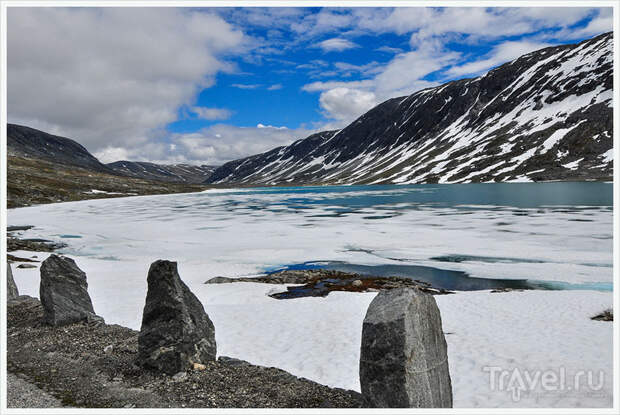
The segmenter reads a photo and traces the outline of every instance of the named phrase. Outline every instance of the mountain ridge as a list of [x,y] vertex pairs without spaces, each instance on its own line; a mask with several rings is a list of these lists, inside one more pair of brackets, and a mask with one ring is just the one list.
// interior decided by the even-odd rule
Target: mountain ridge
[[159,164],[148,162],[141,162],[122,160],[105,164],[118,173],[126,176],[167,182],[182,183],[192,183],[197,184],[205,182],[211,175],[217,166],[204,165],[176,164]]
[[102,163],[84,147],[76,141],[68,138],[52,134],[26,126],[8,123],[7,126],[7,155],[25,158],[40,159],[64,165],[79,167],[102,173],[115,174],[114,170]]
[[527,54],[497,67],[478,77],[458,80],[418,91],[408,96],[389,99],[373,108],[341,130],[320,132],[286,146],[224,164],[208,179],[208,183],[238,185],[333,184],[438,183],[569,180],[610,180],[613,175],[613,113],[612,106],[613,59],[612,48],[613,34],[609,32],[578,43],[544,48]]
[[9,123],[7,127],[7,149],[8,155],[22,158],[43,160],[65,166],[76,167],[100,173],[150,180],[175,183],[199,184],[204,182],[211,174],[215,170],[215,166],[202,165],[198,166],[187,164],[159,164],[148,162],[120,161],[105,164],[101,162],[77,141],[66,137],[55,135],[27,126]]

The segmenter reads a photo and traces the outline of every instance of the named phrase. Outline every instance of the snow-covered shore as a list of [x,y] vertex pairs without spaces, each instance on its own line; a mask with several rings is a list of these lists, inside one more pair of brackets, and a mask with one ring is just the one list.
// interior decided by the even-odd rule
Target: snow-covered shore
[[[455,407],[565,407],[612,406],[612,376],[613,332],[611,322],[590,321],[590,317],[611,306],[613,293],[592,291],[533,291],[498,293],[477,291],[435,297],[440,308],[447,341]],[[305,298],[290,300],[276,300],[267,296],[268,292],[285,287],[268,284],[241,283],[229,284],[202,284],[201,268],[179,263],[180,275],[202,302],[215,325],[218,354],[240,358],[256,364],[281,368],[293,374],[331,386],[359,390],[358,368],[362,321],[369,303],[377,294],[334,292],[325,298]],[[88,258],[73,257],[88,275],[89,287],[95,310],[108,321],[139,330],[146,291],[147,263],[106,261]],[[544,390],[539,380],[534,391],[523,390],[518,400],[513,400],[513,392],[507,380],[503,389],[491,389],[492,368],[501,368],[512,373],[516,367],[523,377],[527,370],[533,377],[537,371],[559,373],[564,370],[572,386],[573,376],[578,371],[592,371],[598,386],[599,371],[603,372],[604,382],[600,391],[584,387],[580,390]],[[21,294],[38,296],[39,269],[13,269]],[[18,251],[16,256],[31,256],[30,252]],[[39,258],[45,258],[47,253],[38,253]]]

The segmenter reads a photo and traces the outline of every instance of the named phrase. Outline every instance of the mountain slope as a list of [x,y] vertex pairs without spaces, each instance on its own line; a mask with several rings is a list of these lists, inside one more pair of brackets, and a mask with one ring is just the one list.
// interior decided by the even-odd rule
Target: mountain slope
[[75,141],[68,138],[53,135],[29,127],[13,124],[7,124],[7,155],[27,158],[40,159],[67,166],[73,166],[83,168],[97,172],[115,174],[113,170],[100,162],[81,145]]
[[253,184],[426,183],[553,180],[611,180],[613,164],[612,79],[613,73],[612,32],[575,44],[547,48],[524,55],[477,78],[460,80],[383,102],[340,131],[323,132],[262,154],[230,162],[217,169],[209,179],[209,183]]
[[117,161],[106,165],[117,172],[126,176],[159,181],[181,183],[202,183],[210,177],[213,172],[217,167],[205,165],[198,166],[185,164],[167,165],[163,165],[147,162]]
[[53,135],[28,127],[12,124],[7,124],[7,207],[11,208],[46,203],[138,195],[196,192],[204,190],[207,186],[185,182],[171,182],[151,180],[140,177],[132,177],[116,171],[101,163],[82,146],[73,140]]

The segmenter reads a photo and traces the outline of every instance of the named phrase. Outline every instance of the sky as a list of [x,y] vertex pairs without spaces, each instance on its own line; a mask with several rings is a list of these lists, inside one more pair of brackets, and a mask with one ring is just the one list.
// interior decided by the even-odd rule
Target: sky
[[104,163],[120,160],[219,165],[231,160],[266,151],[323,130],[342,128],[382,101],[453,80],[479,76],[490,69],[532,51],[549,46],[576,42],[612,30],[612,9],[562,7],[484,8],[480,7],[316,8],[255,7],[249,8],[109,8],[9,7],[7,17],[7,120],[77,140]]

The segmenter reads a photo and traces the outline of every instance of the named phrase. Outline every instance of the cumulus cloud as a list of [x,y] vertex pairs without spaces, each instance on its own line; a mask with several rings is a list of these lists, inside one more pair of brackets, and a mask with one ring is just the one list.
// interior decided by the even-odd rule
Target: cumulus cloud
[[479,60],[460,65],[456,65],[449,68],[445,73],[446,76],[453,77],[476,74],[517,58],[529,52],[551,46],[547,43],[543,43],[526,41],[507,41],[498,45],[485,57]]
[[234,70],[234,65],[226,61],[225,56],[233,50],[242,50],[245,36],[218,16],[209,13],[169,8],[16,8],[8,8],[7,28],[8,84],[7,92],[9,121],[21,123],[76,139],[90,150],[107,159],[131,155],[131,148],[145,147],[148,141],[159,137],[164,126],[177,118],[177,109],[183,105],[190,105],[198,91],[213,84],[217,72]]
[[192,107],[192,112],[198,115],[199,118],[209,120],[224,120],[230,118],[232,114],[230,110],[223,108],[196,107]]
[[341,51],[358,47],[360,46],[346,39],[340,38],[331,38],[318,43],[314,46],[320,48],[325,52]]
[[341,121],[348,122],[372,108],[377,104],[377,100],[375,94],[371,92],[343,87],[337,87],[324,92],[320,96],[319,102],[321,107],[328,113],[329,117]]
[[[460,53],[438,50],[431,44],[413,51],[398,54],[386,64],[381,66],[372,63],[366,68],[366,74],[372,73],[376,74],[369,79],[347,82],[339,81],[315,82],[304,85],[302,89],[309,92],[320,91],[319,103],[326,117],[331,120],[329,127],[344,126],[377,104],[389,98],[410,94],[418,90],[438,84],[422,79],[427,75],[457,61],[460,57]],[[350,69],[348,64],[340,64],[341,69]]]
[[165,140],[148,142],[138,148],[108,147],[94,153],[102,162],[107,163],[120,160],[147,161],[164,164],[174,164],[183,163],[194,164],[221,165],[232,160],[267,151],[280,146],[288,145],[297,140],[308,136],[319,130],[303,128],[292,129],[259,123],[256,127],[240,127],[224,124],[216,124],[191,133],[174,133],[167,136]]
[[291,129],[260,124],[256,127],[238,127],[222,124],[217,124],[193,133],[181,134],[175,134],[170,138],[176,147],[175,156],[183,162],[202,164],[221,165],[228,161],[267,151],[280,146],[288,145],[297,140],[308,136],[317,131],[303,128]]

